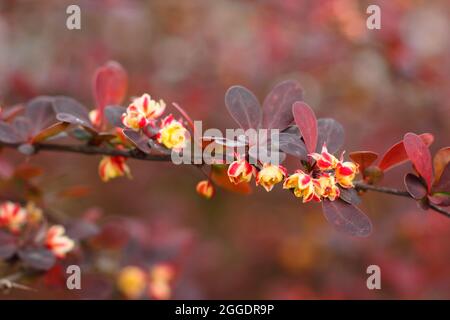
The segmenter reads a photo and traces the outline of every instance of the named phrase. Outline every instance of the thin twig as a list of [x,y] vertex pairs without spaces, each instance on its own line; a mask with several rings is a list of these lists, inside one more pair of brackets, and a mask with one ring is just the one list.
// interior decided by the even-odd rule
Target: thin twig
[[[408,192],[392,188],[375,186],[374,185],[370,185],[360,182],[355,182],[354,184],[356,189],[358,190],[362,190],[366,191],[368,190],[376,192],[394,195],[405,197],[413,199],[409,193]],[[442,208],[431,203],[427,205],[433,210],[449,218],[450,218],[450,212],[449,212]]]

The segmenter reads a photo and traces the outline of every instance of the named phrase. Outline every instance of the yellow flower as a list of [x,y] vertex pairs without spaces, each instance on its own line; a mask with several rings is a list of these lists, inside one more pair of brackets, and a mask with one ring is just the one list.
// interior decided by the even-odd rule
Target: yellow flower
[[267,192],[271,191],[274,185],[282,181],[286,175],[286,169],[281,166],[277,166],[270,164],[266,163],[261,170],[257,173],[256,180],[256,185],[261,185],[265,188]]
[[27,211],[17,203],[12,202],[8,201],[0,204],[0,227],[5,227],[9,229],[12,233],[17,233],[26,221],[27,219]]
[[156,136],[158,142],[164,145],[166,148],[171,149],[178,151],[185,147],[186,145],[187,136],[188,132],[186,128],[184,127],[182,123],[174,119],[171,114],[162,121],[161,128],[159,132]]
[[323,174],[317,179],[314,180],[317,181],[316,188],[316,192],[322,197],[327,198],[332,201],[333,201],[340,196],[340,191],[333,176],[325,174]]
[[337,166],[335,171],[336,181],[344,188],[351,188],[355,185],[353,185],[353,181],[355,177],[358,172],[358,165],[352,162],[348,161],[349,162],[340,162]]
[[47,247],[51,250],[56,257],[60,258],[64,258],[68,252],[69,252],[73,249],[75,245],[74,241],[65,235],[65,230],[63,226],[59,225],[54,225],[48,229],[45,242]]
[[320,201],[320,196],[317,192],[317,182],[309,175],[298,169],[294,174],[290,176],[284,181],[283,186],[284,189],[293,189],[295,197],[303,198],[303,204],[312,200]]
[[134,266],[127,266],[121,270],[118,276],[117,281],[117,286],[119,290],[126,298],[131,299],[136,299],[140,297],[144,291],[146,286],[146,282],[147,276],[145,272],[141,268]]
[[99,165],[99,175],[102,181],[106,182],[112,179],[126,175],[131,178],[130,170],[126,163],[126,158],[121,156],[104,156],[101,161]]
[[198,194],[206,198],[206,199],[210,199],[214,194],[214,187],[210,181],[208,180],[203,180],[198,183],[196,187],[196,190]]

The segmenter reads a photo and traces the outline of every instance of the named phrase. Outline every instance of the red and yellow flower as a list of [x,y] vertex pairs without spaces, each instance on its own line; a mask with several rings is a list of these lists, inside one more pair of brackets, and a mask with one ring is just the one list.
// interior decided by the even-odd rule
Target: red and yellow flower
[[8,201],[0,204],[0,227],[5,227],[9,229],[12,233],[17,233],[20,229],[25,223],[27,219],[27,213],[26,209],[20,206],[20,204]]
[[147,285],[147,274],[140,268],[136,266],[125,266],[120,272],[117,278],[117,287],[120,292],[128,299],[137,299],[141,297]]
[[213,184],[208,180],[202,180],[197,184],[196,189],[197,193],[207,199],[209,199],[213,197],[215,191],[214,188]]
[[303,198],[303,204],[312,200],[320,201],[320,193],[318,193],[318,182],[309,175],[298,169],[294,174],[290,176],[284,181],[283,186],[284,189],[293,189],[294,194],[296,197]]
[[320,170],[324,171],[328,170],[335,169],[339,161],[336,157],[329,153],[325,144],[324,144],[322,148],[321,153],[313,153],[309,155],[316,161],[317,166]]
[[288,174],[285,168],[279,165],[274,165],[266,163],[261,170],[257,173],[256,178],[256,185],[260,185],[264,187],[267,192],[271,191],[273,189],[274,185],[280,183],[284,178]]
[[126,158],[121,156],[104,156],[101,161],[99,165],[99,175],[102,181],[106,182],[112,179],[126,175],[131,178],[130,170],[126,162]]
[[47,231],[45,240],[45,244],[47,248],[51,250],[56,257],[60,258],[64,258],[68,252],[69,252],[73,249],[75,245],[74,241],[65,235],[65,230],[63,226],[59,225],[55,225],[50,227]]
[[157,118],[162,115],[166,107],[165,102],[161,99],[158,101],[152,100],[149,94],[143,94],[141,97],[134,99],[132,103],[127,107],[126,113],[122,114],[122,121],[123,125],[136,131],[143,128],[148,122]]
[[173,115],[170,114],[162,121],[160,130],[156,136],[157,141],[164,146],[169,149],[173,149],[177,152],[186,146],[188,131],[181,122],[174,119]]
[[161,300],[166,300],[170,298],[172,294],[172,290],[171,285],[173,280],[175,276],[175,270],[173,266],[165,263],[161,263],[156,265],[150,270],[149,278],[148,294],[150,298]]
[[336,168],[335,173],[336,181],[344,188],[350,188],[354,187],[353,182],[353,181],[355,177],[358,172],[358,165],[352,162],[348,161],[349,162],[339,162]]
[[336,181],[334,176],[324,173],[319,178],[315,179],[316,185],[316,193],[321,196],[319,197],[327,198],[332,201],[336,200],[340,195],[340,190],[336,184]]
[[244,159],[238,159],[238,160],[231,163],[228,168],[227,173],[228,176],[231,182],[235,184],[240,184],[238,183],[244,182],[248,183],[251,180],[253,172],[253,167]]

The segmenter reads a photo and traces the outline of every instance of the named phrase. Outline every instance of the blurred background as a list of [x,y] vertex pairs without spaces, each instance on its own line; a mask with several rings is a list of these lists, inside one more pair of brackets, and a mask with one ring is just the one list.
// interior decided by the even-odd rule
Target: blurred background
[[[95,107],[90,83],[95,69],[109,60],[119,61],[129,73],[129,97],[147,92],[156,98],[181,104],[194,119],[203,120],[203,126],[223,129],[236,127],[224,106],[224,93],[230,85],[241,84],[252,90],[261,101],[278,81],[296,78],[305,89],[305,100],[320,117],[334,117],[346,127],[346,151],[370,150],[382,153],[409,131],[435,134],[432,153],[449,144],[450,128],[450,5],[448,1],[373,0],[369,1],[336,0],[186,1],[163,0],[157,1],[106,0],[102,1],[52,1],[0,0],[0,105],[13,105],[42,94],[72,96],[90,108]],[[364,299],[450,298],[450,221],[436,213],[421,211],[411,200],[380,194],[366,194],[361,207],[373,220],[373,234],[362,240],[339,234],[325,220],[318,204],[303,204],[279,187],[269,194],[260,187],[247,196],[220,190],[209,202],[197,196],[194,186],[204,177],[194,167],[155,163],[128,161],[134,178],[102,183],[97,174],[99,158],[70,154],[42,153],[31,160],[45,170],[38,180],[48,209],[74,217],[101,211],[104,223],[112,222],[113,233],[128,237],[126,243],[97,253],[95,270],[117,270],[132,263],[146,268],[156,262],[176,261],[178,273],[171,298],[250,299]],[[382,289],[370,291],[366,286],[366,268],[373,264],[381,266]],[[81,30],[67,30],[66,25],[66,7],[77,3],[81,9]],[[381,7],[381,30],[367,30],[366,9],[372,3]],[[407,164],[393,170],[382,180],[384,185],[402,188],[403,175],[411,167]],[[68,200],[55,195],[70,185],[88,186],[89,192],[82,198]],[[28,161],[14,151],[5,150],[0,157],[16,163]],[[95,287],[110,288],[115,282],[113,275],[97,280]],[[65,298],[65,292],[45,291],[37,294],[41,298]],[[287,166],[291,169],[297,165],[294,159],[288,159]],[[109,297],[95,292],[90,298]]]

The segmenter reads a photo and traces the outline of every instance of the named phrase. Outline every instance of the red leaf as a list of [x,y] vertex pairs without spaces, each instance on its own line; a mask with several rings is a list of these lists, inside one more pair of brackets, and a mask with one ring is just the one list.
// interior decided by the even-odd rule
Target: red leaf
[[329,223],[331,223],[336,230],[353,236],[366,237],[371,233],[372,225],[369,218],[358,208],[339,199],[334,201],[324,200],[322,204],[324,214]]
[[412,163],[419,174],[425,181],[427,185],[427,189],[430,190],[433,179],[432,158],[429,150],[427,146],[419,136],[413,133],[407,133],[404,138],[403,143],[407,154]]
[[374,152],[370,151],[358,151],[354,152],[351,152],[349,155],[353,162],[357,163],[359,166],[359,170],[364,173],[364,170],[371,165],[378,158],[378,154]]
[[302,102],[295,102],[293,105],[292,110],[294,117],[295,122],[299,129],[309,153],[315,152],[316,147],[318,138],[317,121],[315,115],[313,111],[306,103]]
[[64,131],[68,127],[69,123],[65,122],[58,122],[41,131],[36,135],[32,138],[32,143],[35,143],[43,141],[60,133]]
[[446,193],[450,196],[450,163],[448,163],[443,170],[439,180],[435,184],[433,187],[433,191],[435,192],[442,193]]
[[441,176],[444,171],[444,169],[450,162],[450,147],[446,147],[439,150],[435,155],[433,161],[435,176],[435,184],[439,182]]
[[128,84],[128,77],[126,72],[118,62],[110,61],[97,69],[93,79],[93,89],[97,107],[101,119],[103,119],[104,108],[109,105],[117,105],[122,103],[125,97]]
[[[408,161],[408,156],[405,150],[404,145],[402,140],[391,147],[383,156],[380,162],[379,167],[382,171],[386,171],[407,161]],[[434,139],[433,135],[429,133],[426,133],[419,135],[422,140],[425,144],[425,145],[429,146],[433,143]]]

